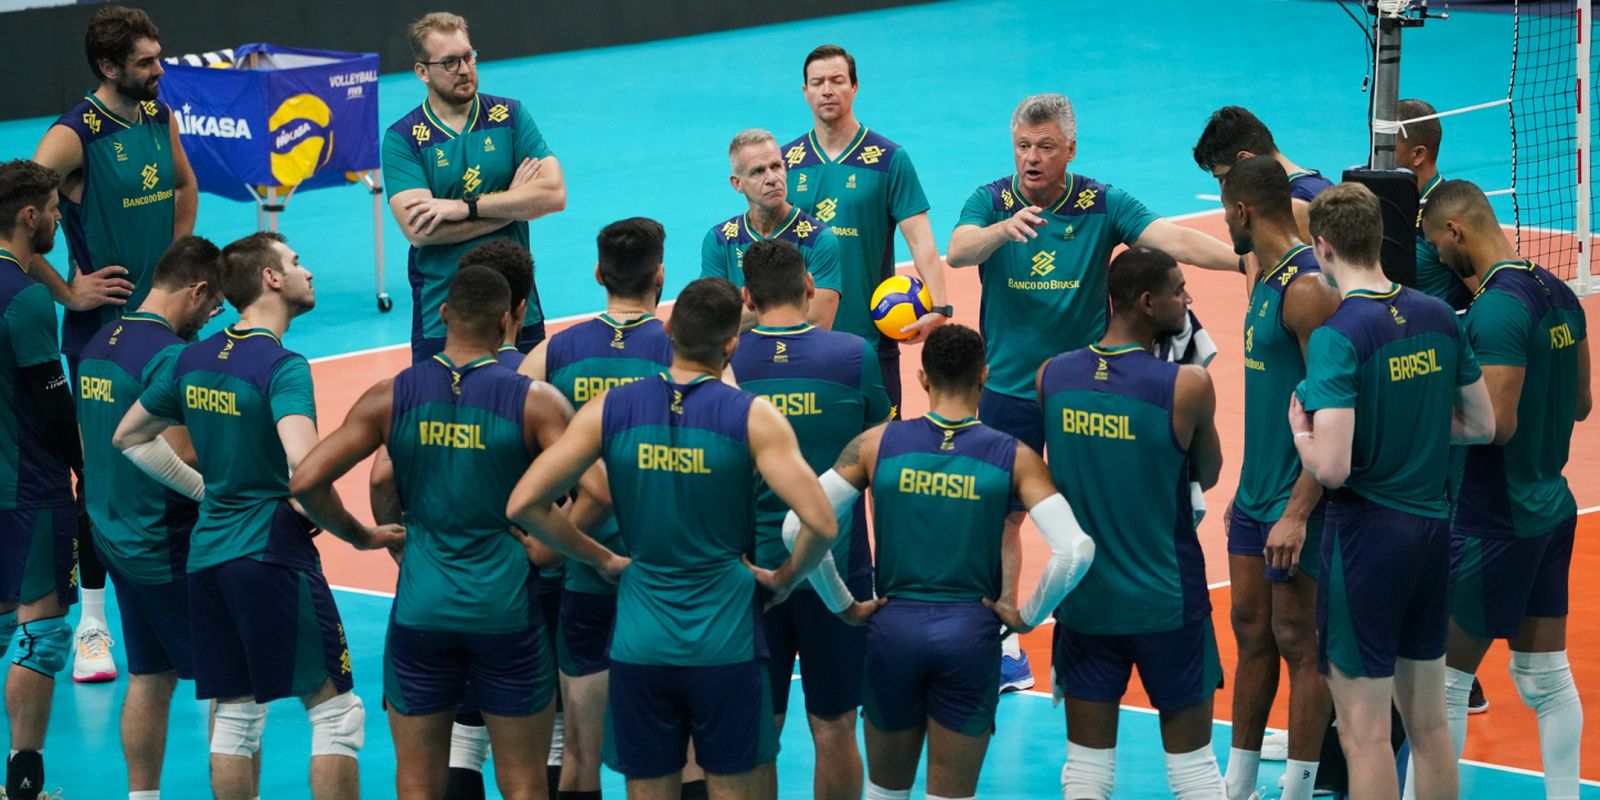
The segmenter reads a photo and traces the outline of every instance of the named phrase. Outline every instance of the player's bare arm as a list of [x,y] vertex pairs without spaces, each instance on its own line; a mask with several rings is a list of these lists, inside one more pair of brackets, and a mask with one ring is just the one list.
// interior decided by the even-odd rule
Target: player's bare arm
[[1524,384],[1526,369],[1520,366],[1498,365],[1483,365],[1481,369],[1484,381],[1488,389],[1494,417],[1494,433],[1492,445],[1504,445],[1516,434],[1518,422],[1517,416],[1521,392]]
[[801,529],[788,560],[772,571],[753,569],[762,583],[775,594],[773,602],[779,602],[818,565],[836,536],[838,527],[833,507],[816,476],[805,462],[792,428],[771,403],[759,397],[752,402],[747,423],[749,447],[758,472],[777,495],[800,519]]
[[1355,412],[1353,408],[1322,408],[1310,415],[1304,408],[1297,394],[1291,396],[1289,419],[1296,447],[1304,469],[1311,471],[1322,485],[1330,489],[1341,488],[1350,475],[1355,423]]
[[539,455],[512,491],[506,512],[512,523],[563,555],[589,564],[611,580],[615,580],[630,561],[613,553],[582,533],[555,505],[555,501],[566,493],[599,458],[601,450],[601,426],[604,396],[588,402],[572,419],[561,436]]
[[182,146],[178,126],[174,124],[169,126],[169,136],[175,173],[174,188],[174,217],[173,240],[193,234],[197,215],[199,191],[197,178]]
[[[541,452],[554,446],[565,433],[575,413],[571,405],[561,393],[548,383],[535,383],[530,388],[524,410],[524,429],[531,452]],[[611,498],[603,462],[597,460],[578,478],[578,497],[565,514],[577,529],[586,532],[594,530],[611,515]]]
[[[808,311],[808,321],[821,328],[831,329],[835,318],[840,300],[840,293],[829,289],[817,289],[810,303]],[[747,309],[741,312],[741,321],[748,315],[751,322],[751,327],[754,327],[754,314]]]
[[[506,191],[483,195],[478,201],[478,220],[469,220],[470,208],[464,200],[434,197],[424,189],[407,190],[391,197],[391,209],[409,237],[427,237],[432,244],[464,241],[518,220],[530,220],[565,207],[565,189],[558,162],[552,155],[543,159],[525,158],[519,165]],[[498,223],[492,227],[477,223]],[[462,235],[472,231],[481,231],[470,235]]]
[[138,400],[134,405],[124,417],[113,437],[113,445],[123,452],[126,457],[153,479],[174,491],[199,501],[204,497],[204,480],[190,463],[184,461],[163,435],[175,425],[172,421],[149,413]]
[[947,250],[946,261],[951,268],[959,268],[975,266],[984,262],[1002,246],[1008,243],[1022,243],[1038,237],[1038,229],[1047,223],[1041,215],[1043,208],[1032,205],[1020,209],[1009,218],[987,226],[961,225],[954,230]]
[[1457,388],[1452,418],[1451,435],[1451,445],[1475,445],[1502,441],[1497,438],[1496,412],[1485,377],[1481,377],[1471,384]]
[[[938,253],[927,212],[922,212],[900,221],[898,228],[911,254],[913,266],[927,289],[933,306],[944,306],[949,304],[944,275],[946,265]],[[948,320],[944,315],[929,311],[903,330],[916,334],[907,343],[920,342],[928,333]]]
[[[88,275],[81,275],[69,283],[41,256],[35,255],[28,267],[29,275],[45,286],[56,302],[72,310],[81,311],[105,305],[124,305],[134,288],[131,282],[126,280],[127,270],[121,266],[110,265]],[[60,193],[65,200],[81,201],[83,184],[83,155],[81,143],[71,130],[62,126],[52,126],[41,140],[33,157],[34,161],[55,171],[62,179]]]
[[1217,484],[1223,463],[1223,458],[1219,435],[1215,423],[1215,389],[1209,372],[1203,367],[1188,365],[1180,367],[1176,382],[1173,422],[1175,435],[1178,441],[1187,444],[1192,479],[1200,483],[1203,489],[1209,490]]
[[[1282,514],[1269,531],[1265,547],[1264,558],[1273,569],[1286,572],[1298,566],[1305,538],[1309,516],[1323,495],[1323,487],[1309,470],[1302,468]],[[1304,359],[1312,331],[1323,324],[1338,308],[1340,301],[1338,293],[1319,276],[1308,276],[1294,281],[1284,295],[1282,316],[1285,324],[1298,341]]]
[[1202,232],[1162,219],[1158,219],[1149,224],[1134,244],[1158,249],[1168,253],[1180,262],[1218,271],[1238,272],[1238,257],[1234,252],[1232,246]]
[[1043,622],[1080,581],[1092,563],[1095,550],[1093,541],[1082,528],[1068,503],[1058,490],[1042,457],[1028,446],[1018,443],[1012,474],[1012,490],[1026,508],[1051,552],[1034,592],[1020,609],[1013,600],[984,601],[985,605],[1012,630],[1025,633]]
[[536,381],[542,382],[547,380],[547,357],[549,338],[544,338],[524,358],[518,369],[519,373]]
[[[291,421],[300,420],[310,423],[310,418],[298,415],[286,417],[278,423],[291,468],[290,493],[318,526],[360,549],[390,548],[397,551],[404,541],[404,528],[398,525],[367,526],[356,519],[343,504],[332,484],[384,443],[392,409],[393,379],[386,379],[370,387],[348,414],[344,423],[325,440],[316,443],[314,425],[310,426],[313,447],[298,458],[288,452],[290,439],[303,445],[305,424]],[[285,431],[284,423],[291,424]]]

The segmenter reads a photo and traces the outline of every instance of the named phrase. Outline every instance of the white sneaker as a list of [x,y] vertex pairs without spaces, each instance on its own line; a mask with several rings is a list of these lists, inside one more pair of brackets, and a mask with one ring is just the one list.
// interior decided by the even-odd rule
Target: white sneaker
[[1287,754],[1289,739],[1286,731],[1268,731],[1264,737],[1260,752],[1260,760],[1278,762],[1287,760]]
[[73,667],[73,681],[83,683],[89,683],[113,681],[117,676],[117,670],[110,651],[114,643],[103,623],[92,621],[85,624],[81,624],[76,633],[76,654]]

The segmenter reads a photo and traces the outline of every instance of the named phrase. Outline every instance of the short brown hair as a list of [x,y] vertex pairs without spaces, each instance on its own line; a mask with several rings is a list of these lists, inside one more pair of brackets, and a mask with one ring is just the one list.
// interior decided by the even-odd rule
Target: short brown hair
[[120,66],[125,64],[138,40],[146,38],[160,42],[159,30],[144,10],[114,5],[107,5],[100,8],[93,15],[85,33],[85,51],[89,68],[97,80],[106,80],[107,76],[101,71],[99,63],[102,59]]
[[0,233],[7,235],[13,233],[18,214],[25,208],[32,207],[43,209],[47,206],[51,195],[59,186],[59,177],[55,171],[30,160],[18,159],[0,165]]
[[263,269],[281,270],[281,260],[273,245],[286,243],[286,238],[280,233],[264,231],[251,234],[229,244],[222,252],[223,265],[221,278],[222,290],[228,303],[241,312],[258,300],[262,291],[260,274]]
[[803,65],[803,83],[808,82],[809,78],[808,73],[809,65],[816,61],[834,58],[842,58],[846,61],[849,79],[852,86],[858,85],[855,58],[843,48],[837,45],[825,44],[816,48],[808,54]]
[[408,37],[415,61],[427,61],[428,54],[425,48],[426,37],[433,32],[448,34],[459,31],[464,33],[468,31],[467,21],[461,16],[450,12],[431,12],[413,22],[408,29]]
[[1330,188],[1319,194],[1312,202],[1309,209],[1309,228],[1312,236],[1327,242],[1342,260],[1359,265],[1373,265],[1379,263],[1383,234],[1382,213],[1378,199],[1367,187],[1359,183],[1347,182]]
[[214,297],[221,291],[221,252],[214,243],[204,237],[189,235],[175,240],[157,262],[152,283],[165,289],[184,289],[193,284],[204,282],[208,285],[208,293]]
[[1432,105],[1420,99],[1408,98],[1397,103],[1396,120],[1404,124],[1404,132],[1398,137],[1412,146],[1418,145],[1426,147],[1432,157],[1436,160],[1442,137],[1442,127],[1438,118],[1412,122],[1417,118],[1426,116],[1431,117],[1437,113]]

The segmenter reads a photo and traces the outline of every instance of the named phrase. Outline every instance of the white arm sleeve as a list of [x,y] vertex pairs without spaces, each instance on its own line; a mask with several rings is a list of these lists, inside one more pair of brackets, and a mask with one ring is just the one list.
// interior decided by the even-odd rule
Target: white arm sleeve
[[158,436],[150,441],[130,447],[122,451],[126,457],[154,479],[175,491],[200,502],[204,496],[204,481],[199,473],[181,460],[164,437]]
[[1190,481],[1190,496],[1194,525],[1198,527],[1206,514],[1207,509],[1201,484],[1197,481]]
[[[817,568],[808,576],[808,581],[831,612],[839,613],[850,607],[855,600],[838,571],[832,553],[827,552]],[[818,478],[837,517],[847,513],[861,492],[831,469]],[[785,546],[792,551],[800,532],[801,524],[797,514],[792,509],[785,517],[782,533]]]
[[1092,563],[1095,549],[1094,543],[1080,525],[1066,499],[1058,493],[1052,495],[1031,508],[1029,514],[1051,550],[1051,557],[1042,574],[1038,586],[1021,611],[1022,620],[1030,626],[1036,626],[1049,616],[1072,589],[1077,585]]

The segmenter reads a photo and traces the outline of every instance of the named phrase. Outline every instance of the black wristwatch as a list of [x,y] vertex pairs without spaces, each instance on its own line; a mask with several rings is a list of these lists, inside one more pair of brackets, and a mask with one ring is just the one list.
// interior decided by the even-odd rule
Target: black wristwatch
[[463,200],[469,210],[465,221],[475,221],[479,219],[478,206],[479,195],[476,193],[468,193],[463,196]]
[[953,317],[953,306],[948,304],[944,305],[930,307],[929,312],[939,314],[947,318]]

